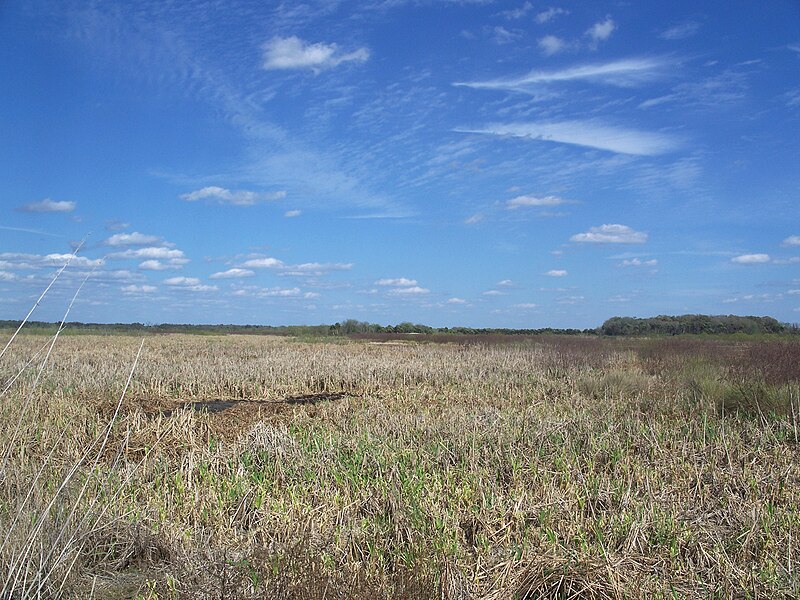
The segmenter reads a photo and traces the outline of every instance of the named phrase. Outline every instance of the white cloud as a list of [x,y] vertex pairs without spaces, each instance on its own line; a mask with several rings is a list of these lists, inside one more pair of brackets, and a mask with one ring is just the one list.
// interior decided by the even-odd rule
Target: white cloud
[[304,69],[310,69],[316,72],[335,67],[346,62],[363,62],[369,59],[370,53],[368,49],[363,47],[349,53],[341,53],[337,44],[313,43],[308,43],[295,36],[285,38],[275,37],[263,45],[264,59],[263,68],[269,70]]
[[181,277],[174,277],[164,280],[164,284],[171,286],[191,286],[198,285],[200,282],[199,278],[179,276]]
[[551,206],[556,206],[571,203],[568,200],[552,195],[540,197],[525,195],[521,195],[509,200],[506,204],[508,209],[516,209],[522,207],[527,207],[532,206],[536,207]]
[[18,276],[13,273],[5,271],[0,270],[0,281],[14,281],[18,279]]
[[275,258],[269,257],[261,258],[247,260],[243,264],[244,267],[259,268],[281,268],[285,266],[283,262]]
[[787,295],[800,295],[800,289],[791,289],[791,290],[786,291]]
[[27,203],[16,210],[23,212],[42,213],[52,212],[63,213],[75,211],[76,206],[76,202],[72,201],[55,201],[47,198],[40,201]]
[[555,7],[551,7],[546,10],[538,13],[535,18],[536,22],[539,24],[544,24],[559,16],[569,14],[569,11],[561,8]]
[[567,49],[569,45],[565,40],[554,35],[548,35],[538,39],[538,45],[542,52],[546,56],[551,56],[561,52]]
[[605,17],[607,18],[603,21],[596,23],[585,32],[585,35],[590,38],[592,48],[596,48],[599,43],[608,40],[616,28],[616,24],[611,17]]
[[301,290],[296,287],[291,288],[270,288],[259,290],[257,293],[258,296],[267,297],[296,297],[301,295]]
[[177,268],[170,265],[154,259],[146,260],[139,264],[139,269],[146,270],[157,271],[168,270],[172,268]]
[[621,266],[626,267],[632,266],[633,267],[653,267],[658,265],[658,259],[643,260],[636,258],[631,259],[626,259],[622,261]]
[[581,243],[621,243],[626,244],[643,243],[647,241],[648,235],[642,232],[638,232],[625,225],[617,224],[605,224],[598,227],[591,227],[588,232],[576,234],[571,237],[569,241]]
[[284,213],[284,217],[289,218],[297,217],[301,215],[302,214],[301,210],[289,210]]
[[446,303],[449,304],[461,305],[466,304],[467,301],[464,299],[456,297],[452,297],[447,300]]
[[105,264],[104,259],[91,259],[79,256],[73,256],[72,254],[52,253],[53,254],[48,254],[43,257],[45,262],[50,264],[59,266],[65,264],[68,260],[71,267],[96,267]]
[[659,35],[660,38],[668,40],[681,40],[695,35],[700,30],[700,24],[693,21],[689,21],[675,25],[666,30]]
[[542,85],[585,81],[620,87],[634,87],[662,77],[667,74],[670,65],[666,60],[653,58],[632,58],[603,63],[579,65],[556,71],[532,71],[526,75],[514,78],[504,78],[473,82],[458,82],[453,85],[482,89],[499,89],[530,93],[538,90]]
[[108,258],[117,259],[153,259],[162,260],[181,259],[186,260],[183,251],[177,249],[164,247],[144,247],[146,248],[130,249],[120,252],[108,254]]
[[526,310],[529,310],[534,309],[538,307],[538,304],[532,303],[519,303],[521,304],[516,304],[512,306],[515,308]]
[[157,287],[150,285],[128,285],[120,288],[123,293],[129,294],[152,293],[157,291]]
[[654,156],[670,152],[680,147],[680,141],[674,136],[664,133],[656,133],[612,126],[592,120],[585,121],[565,121],[546,123],[491,123],[482,129],[460,130],[466,133],[480,133],[492,135],[518,137],[537,141],[554,142],[624,154],[640,156]]
[[412,279],[404,278],[385,278],[379,280],[375,282],[376,285],[383,286],[413,286],[417,285],[417,281]]
[[506,124],[496,123],[477,129],[459,129],[464,133],[476,133],[503,136],[519,137],[539,141],[544,141],[561,143],[599,149],[622,154],[652,156],[670,152],[680,147],[680,140],[673,135],[628,129],[607,125],[594,120],[580,121],[510,123]]
[[485,218],[483,214],[477,213],[472,215],[465,219],[464,224],[470,225],[475,224],[481,221]]
[[413,286],[411,287],[406,287],[396,288],[389,291],[389,294],[396,295],[421,295],[428,294],[431,290],[417,286]]
[[138,232],[133,232],[131,233],[122,233],[113,235],[106,239],[103,243],[110,246],[144,246],[158,244],[162,241],[160,237],[152,235],[148,235]]
[[796,235],[792,235],[783,240],[782,245],[785,246],[800,246],[800,236]]
[[78,256],[74,256],[70,254],[54,253],[45,255],[21,253],[12,253],[6,252],[0,254],[0,269],[7,270],[11,269],[20,270],[33,270],[46,268],[59,267],[63,265],[69,260],[70,267],[75,267],[92,268],[102,266],[106,262],[102,259],[90,259],[86,257]]
[[501,12],[500,15],[510,20],[516,20],[521,18],[528,14],[533,8],[533,5],[530,1],[526,1],[521,7],[514,9],[506,10]]
[[231,190],[216,186],[209,186],[179,196],[183,200],[191,202],[201,200],[213,200],[220,204],[226,204],[238,206],[251,206],[261,202],[267,202],[281,199],[286,197],[286,191],[281,191],[260,193],[246,190]]
[[508,279],[506,279],[499,281],[496,286],[505,287],[510,287],[514,285],[512,280]]
[[294,265],[285,265],[285,270],[281,273],[282,275],[311,277],[312,276],[320,276],[331,271],[340,271],[352,269],[354,263],[325,263],[311,262]]
[[489,296],[498,296],[505,295],[505,293],[497,290],[490,290],[483,292],[482,295]]
[[757,253],[755,254],[748,254],[737,256],[731,259],[731,262],[738,264],[759,264],[768,263],[770,260],[770,255],[763,253]]
[[567,276],[568,272],[565,270],[553,269],[545,273],[545,275],[552,277],[562,277]]
[[251,270],[239,268],[232,268],[225,271],[215,273],[210,275],[210,279],[236,278],[240,278],[251,277],[255,275],[255,272]]

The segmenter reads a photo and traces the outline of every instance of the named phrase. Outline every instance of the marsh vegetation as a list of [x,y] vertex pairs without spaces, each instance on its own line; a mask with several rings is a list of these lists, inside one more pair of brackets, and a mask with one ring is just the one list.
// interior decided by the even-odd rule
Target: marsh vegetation
[[0,560],[2,597],[143,598],[659,598],[694,597],[791,598],[800,596],[798,536],[800,532],[800,343],[680,337],[648,340],[542,336],[505,343],[348,340],[305,341],[265,336],[150,336],[143,342],[134,336],[61,336],[42,370],[48,339],[21,334],[0,362],[3,388],[19,372],[0,400]]

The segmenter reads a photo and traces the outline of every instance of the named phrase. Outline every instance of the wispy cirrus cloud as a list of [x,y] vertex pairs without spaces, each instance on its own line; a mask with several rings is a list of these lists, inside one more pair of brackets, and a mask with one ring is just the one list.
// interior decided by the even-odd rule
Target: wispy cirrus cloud
[[343,63],[350,62],[364,62],[369,59],[370,52],[365,46],[344,54],[336,43],[309,43],[295,36],[289,37],[274,37],[263,45],[264,57],[263,68],[269,70],[310,69],[315,72],[333,68]]
[[539,141],[554,142],[598,149],[622,154],[652,156],[669,153],[681,147],[683,141],[673,134],[644,131],[609,125],[596,120],[571,120],[573,121],[544,122],[491,123],[483,127],[455,129],[460,132],[516,137]]
[[195,191],[183,194],[179,197],[183,200],[191,202],[201,200],[216,202],[220,204],[226,204],[238,206],[251,206],[263,202],[278,200],[286,197],[286,191],[265,192],[261,193],[245,190],[231,190],[216,186],[208,186]]
[[616,244],[636,244],[645,243],[649,237],[646,233],[635,231],[631,227],[620,224],[605,224],[597,227],[592,227],[586,232],[576,234],[570,237],[570,241],[579,243]]
[[669,28],[659,34],[660,38],[671,41],[684,39],[696,35],[700,29],[700,24],[695,21],[685,21]]
[[32,202],[20,206],[17,210],[21,212],[36,213],[66,213],[73,212],[78,204],[73,201],[57,201],[47,198],[40,201]]
[[535,21],[539,24],[544,24],[554,19],[559,16],[568,15],[569,11],[565,9],[557,7],[551,7],[546,10],[536,14]]
[[452,85],[480,89],[513,91],[531,93],[546,85],[586,82],[625,88],[635,87],[666,76],[671,62],[660,58],[630,58],[610,62],[585,64],[554,71],[532,71],[522,76],[467,82],[457,82]]

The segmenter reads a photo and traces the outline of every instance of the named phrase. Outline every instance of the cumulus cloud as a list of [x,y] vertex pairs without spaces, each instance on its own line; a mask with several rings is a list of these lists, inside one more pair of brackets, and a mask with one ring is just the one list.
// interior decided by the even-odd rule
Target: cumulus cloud
[[514,285],[512,280],[508,279],[506,279],[499,281],[496,286],[503,287],[510,287]]
[[209,186],[179,196],[182,200],[192,202],[200,200],[206,200],[218,203],[239,206],[251,206],[261,202],[265,202],[278,200],[287,196],[285,191],[266,192],[262,193],[245,190],[231,190],[216,186]]
[[796,235],[792,235],[783,240],[782,245],[785,246],[800,246],[800,236]]
[[568,272],[565,270],[553,269],[545,273],[545,275],[552,277],[562,277],[567,276]]
[[763,253],[757,253],[753,254],[749,254],[741,255],[735,257],[731,259],[731,262],[738,264],[743,264],[747,265],[752,264],[761,264],[770,262],[770,255]]
[[64,213],[73,212],[76,207],[76,202],[72,201],[55,201],[49,198],[47,198],[40,201],[27,203],[17,209],[17,211],[35,213]]
[[529,310],[534,309],[538,307],[538,304],[532,303],[519,303],[521,304],[516,304],[512,306],[515,308],[526,310]]
[[596,23],[585,32],[585,35],[590,38],[590,46],[595,49],[600,42],[608,40],[616,28],[616,24],[610,16],[603,21]]
[[122,233],[113,235],[106,239],[103,243],[110,246],[145,246],[163,243],[162,242],[161,238],[157,236],[144,234],[139,232],[134,232],[130,233]]
[[331,271],[342,271],[352,269],[354,263],[327,263],[311,262],[294,265],[285,265],[281,275],[309,277],[314,276],[320,276]]
[[620,265],[624,267],[652,267],[657,266],[658,260],[656,259],[642,260],[638,258],[624,259]]
[[264,57],[263,68],[269,70],[310,69],[317,73],[323,70],[333,68],[343,63],[350,62],[365,62],[371,54],[367,48],[362,47],[348,53],[341,52],[337,44],[315,43],[308,43],[295,36],[285,37],[274,37],[263,45]]
[[211,279],[241,278],[251,277],[255,275],[255,272],[251,270],[239,268],[232,268],[225,271],[213,273],[209,278]]
[[648,237],[646,233],[636,231],[628,226],[619,224],[605,224],[598,227],[591,227],[588,232],[580,233],[573,235],[569,240],[573,242],[584,243],[610,243],[633,244],[643,243],[647,241]]
[[300,210],[289,210],[284,213],[284,217],[288,218],[292,218],[300,216],[302,214]]
[[243,267],[258,268],[281,268],[285,266],[283,262],[278,259],[270,257],[265,257],[263,258],[257,258],[248,260],[243,263]]
[[164,284],[171,286],[186,286],[197,285],[201,282],[198,278],[190,277],[181,276],[177,277],[174,277],[164,280]]
[[155,259],[160,260],[181,259],[185,259],[183,251],[177,249],[160,246],[152,246],[148,247],[127,250],[108,254],[108,258],[117,259]]
[[512,210],[522,207],[548,207],[561,205],[571,203],[567,200],[556,196],[551,195],[540,197],[525,195],[520,195],[506,202],[507,208]]
[[417,281],[412,279],[404,278],[385,278],[379,280],[375,282],[376,285],[383,286],[413,286],[417,285]]
[[158,290],[156,286],[149,285],[143,284],[145,285],[130,285],[124,286],[120,288],[123,293],[128,294],[133,294],[152,293]]
[[173,265],[154,259],[142,261],[139,265],[139,269],[143,270],[158,271],[168,270],[178,268],[180,268],[180,265]]
[[564,40],[554,35],[548,35],[539,39],[537,43],[540,49],[545,56],[551,56],[559,53],[569,48],[569,44]]
[[446,302],[448,304],[461,305],[466,304],[467,301],[464,299],[456,297],[451,297],[453,298],[449,298]]
[[652,156],[668,153],[680,147],[682,141],[673,135],[657,132],[650,132],[624,128],[608,125],[595,120],[580,121],[495,123],[480,128],[455,130],[464,133],[476,133],[500,136],[518,137],[538,141],[553,142],[599,149],[621,154]]
[[429,293],[431,290],[417,286],[413,286],[411,287],[403,287],[395,288],[389,291],[389,294],[398,295],[424,295]]

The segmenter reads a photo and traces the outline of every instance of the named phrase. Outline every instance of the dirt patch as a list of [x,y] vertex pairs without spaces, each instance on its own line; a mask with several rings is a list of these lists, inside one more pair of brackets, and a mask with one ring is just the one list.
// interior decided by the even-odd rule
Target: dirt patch
[[235,439],[241,432],[245,431],[255,423],[263,421],[270,422],[291,420],[298,409],[308,415],[315,416],[318,404],[341,400],[350,394],[337,392],[335,393],[320,393],[291,396],[279,399],[210,399],[187,402],[172,401],[169,406],[149,404],[145,414],[150,417],[170,417],[180,410],[190,409],[198,413],[207,414],[206,424],[216,439]]

